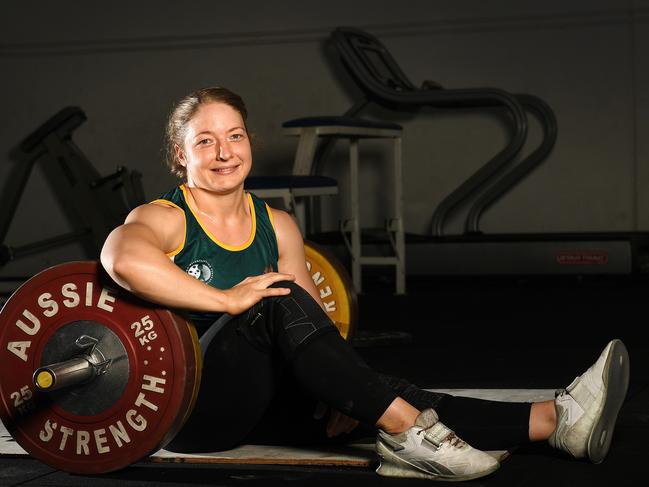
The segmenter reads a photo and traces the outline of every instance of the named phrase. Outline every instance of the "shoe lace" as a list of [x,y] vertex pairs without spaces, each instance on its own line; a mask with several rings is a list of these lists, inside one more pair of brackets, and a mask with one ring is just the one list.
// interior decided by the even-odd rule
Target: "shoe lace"
[[[460,448],[466,444],[463,440],[456,435],[455,432],[451,431],[439,444],[440,448],[442,444],[447,443],[451,446]],[[434,424],[427,427],[423,428],[419,431],[415,434],[420,435],[426,432],[431,429],[434,425]]]
[[466,443],[461,439],[453,432],[451,432],[443,441],[442,443],[447,442],[452,446],[455,447],[461,447]]

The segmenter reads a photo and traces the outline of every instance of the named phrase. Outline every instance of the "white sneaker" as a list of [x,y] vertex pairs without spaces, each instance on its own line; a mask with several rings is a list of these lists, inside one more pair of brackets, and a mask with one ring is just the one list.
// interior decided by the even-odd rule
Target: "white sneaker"
[[484,452],[473,448],[459,438],[448,428],[440,422],[437,413],[432,409],[426,409],[417,417],[415,425],[404,432],[393,436],[379,429],[375,448],[382,462],[376,471],[379,475],[391,477],[400,477],[423,478],[439,480],[456,481],[473,479],[487,475],[498,469],[500,465],[496,459]]
[[577,458],[587,458],[595,464],[603,461],[609,450],[618,413],[624,401],[629,383],[630,366],[628,352],[622,341],[616,339],[609,342],[597,361],[582,375],[578,377],[564,390],[558,391],[555,403],[557,414],[557,428],[548,440],[551,445],[568,453]]

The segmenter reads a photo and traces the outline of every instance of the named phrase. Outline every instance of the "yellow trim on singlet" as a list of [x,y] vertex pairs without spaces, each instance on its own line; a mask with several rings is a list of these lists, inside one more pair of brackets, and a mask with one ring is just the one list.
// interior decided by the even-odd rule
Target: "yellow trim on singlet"
[[175,208],[179,210],[183,213],[183,225],[184,223],[183,239],[181,243],[177,248],[170,252],[165,253],[169,258],[173,258],[176,255],[181,252],[184,247],[186,242],[187,226],[185,212],[184,210],[174,203],[168,200],[162,199],[157,199],[149,203],[152,204],[159,203],[171,207]]
[[186,187],[183,183],[180,187],[185,199],[186,204],[196,220],[205,233],[214,243],[228,251],[239,251],[244,250],[250,246],[253,242],[256,234],[256,214],[252,197],[250,193],[246,193],[251,214],[252,224],[251,232],[248,240],[243,244],[239,246],[232,246],[222,242],[207,229],[192,208],[188,201]]
[[274,219],[270,206],[266,203],[265,204],[265,205],[269,218],[271,225],[275,234],[276,236],[277,234]]

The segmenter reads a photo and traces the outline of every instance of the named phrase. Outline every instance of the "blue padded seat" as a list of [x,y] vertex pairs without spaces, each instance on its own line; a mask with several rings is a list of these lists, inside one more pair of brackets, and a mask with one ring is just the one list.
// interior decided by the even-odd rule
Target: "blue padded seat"
[[346,126],[398,130],[402,130],[401,126],[395,123],[362,119],[353,117],[337,116],[316,116],[314,117],[307,117],[290,120],[281,124],[285,128],[314,127],[319,126]]

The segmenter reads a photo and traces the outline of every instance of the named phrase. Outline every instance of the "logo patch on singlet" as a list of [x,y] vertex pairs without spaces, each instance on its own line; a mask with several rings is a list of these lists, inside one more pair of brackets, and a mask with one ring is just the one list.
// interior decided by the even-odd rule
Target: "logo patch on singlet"
[[212,280],[213,274],[213,270],[209,262],[202,260],[192,262],[186,269],[186,272],[191,276],[203,282],[208,283]]

